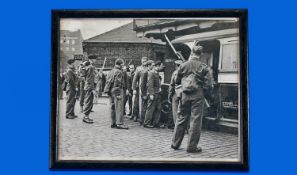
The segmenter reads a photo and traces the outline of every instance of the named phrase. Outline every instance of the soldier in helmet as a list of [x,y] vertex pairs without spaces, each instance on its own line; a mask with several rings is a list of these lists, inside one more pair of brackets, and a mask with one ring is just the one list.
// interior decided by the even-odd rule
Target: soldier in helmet
[[187,125],[188,120],[190,120],[190,126],[188,139],[187,152],[192,153],[197,153],[202,151],[202,148],[197,146],[199,142],[200,138],[202,123],[204,100],[204,89],[210,89],[212,86],[211,80],[212,80],[209,70],[208,66],[202,62],[201,62],[200,58],[202,53],[203,47],[199,45],[193,47],[191,55],[188,61],[182,64],[181,65],[177,73],[176,82],[177,85],[181,85],[182,89],[181,93],[176,96],[181,99],[181,103],[179,107],[180,112],[177,118],[175,126],[174,133],[172,141],[171,148],[175,149],[179,149],[183,139]]
[[66,90],[66,100],[67,98],[66,105],[66,118],[69,119],[73,119],[77,117],[74,113],[74,109],[76,100],[75,98],[76,94],[76,86],[77,78],[75,72],[75,68],[74,64],[75,60],[73,59],[69,59],[67,62],[68,66],[67,70],[64,76],[67,83]]

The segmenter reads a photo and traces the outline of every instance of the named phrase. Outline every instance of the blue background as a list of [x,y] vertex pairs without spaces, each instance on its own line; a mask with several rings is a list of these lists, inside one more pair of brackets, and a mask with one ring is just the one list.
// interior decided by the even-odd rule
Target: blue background
[[[287,0],[270,1],[242,0],[164,0],[153,1],[111,0],[101,2],[97,0],[45,0],[37,1],[27,0],[21,1],[13,0],[0,2],[0,14],[1,22],[0,29],[1,37],[0,41],[1,59],[0,77],[1,75],[0,106],[1,123],[0,130],[1,139],[0,146],[0,174],[96,174],[100,173],[105,174],[156,174],[152,172],[127,171],[123,172],[115,171],[49,171],[48,167],[49,153],[50,75],[50,48],[51,9],[120,9],[143,8],[153,9],[158,8],[190,9],[197,8],[203,9],[214,8],[249,8],[249,53],[250,123],[250,171],[242,173],[238,172],[223,172],[228,174],[296,174],[296,134],[297,116],[295,111],[297,107],[296,102],[296,69],[297,61],[296,52],[296,4]],[[220,174],[220,172],[161,172],[165,174]]]

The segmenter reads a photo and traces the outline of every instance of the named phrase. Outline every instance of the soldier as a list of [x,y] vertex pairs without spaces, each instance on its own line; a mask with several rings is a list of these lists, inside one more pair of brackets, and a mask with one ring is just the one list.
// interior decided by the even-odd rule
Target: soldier
[[177,113],[179,102],[179,98],[178,100],[177,95],[175,91],[176,77],[179,66],[183,63],[181,60],[177,60],[175,61],[176,69],[173,73],[171,79],[169,90],[168,99],[169,103],[170,101],[172,105],[172,109],[173,121],[175,125],[177,117]]
[[132,115],[132,94],[133,96],[132,84],[135,71],[135,67],[133,64],[129,65],[129,72],[127,72],[127,88],[128,94],[126,100],[125,98],[124,107],[128,101],[129,109],[128,117],[129,116],[131,116],[131,119],[134,119],[134,121],[137,121],[137,118]]
[[126,105],[125,105],[129,95],[129,92],[127,88],[128,78],[128,69],[126,65],[123,65],[122,69],[123,81],[124,82],[123,89],[124,94],[123,95],[123,114],[126,115]]
[[85,69],[82,74],[82,78],[83,76],[85,81],[84,90],[84,109],[83,111],[84,115],[83,122],[88,123],[86,124],[91,124],[93,123],[93,119],[90,118],[89,115],[92,110],[93,106],[94,95],[93,93],[95,86],[94,88],[95,71],[95,67],[89,62],[91,61],[87,61],[85,62],[84,63]]
[[78,71],[79,75],[79,83],[80,95],[79,99],[80,107],[80,112],[83,112],[84,101],[84,97],[85,91],[84,92],[85,81],[83,75],[83,74],[85,70],[84,66],[85,65],[81,64]]
[[124,63],[123,59],[117,59],[115,62],[115,66],[110,72],[107,77],[107,80],[106,85],[104,89],[104,92],[108,94],[110,102],[111,122],[111,128],[124,129],[128,129],[128,127],[123,124],[123,108],[124,96],[124,92],[123,92],[125,84],[122,69]]
[[[147,77],[148,73],[146,63],[148,59],[146,58],[148,57],[144,57],[140,60],[142,61],[142,65],[136,68],[135,75],[134,75],[132,87],[133,91],[133,95],[136,96],[139,94],[139,106],[139,112],[138,114],[134,114],[135,116],[133,117],[140,117],[140,124],[143,124],[144,119],[147,106]],[[135,99],[135,101],[134,106],[138,105],[137,104]]]
[[212,87],[211,80],[211,75],[208,70],[208,66],[200,61],[200,55],[201,57],[203,47],[199,45],[193,47],[191,55],[189,60],[181,65],[177,73],[176,84],[182,86],[182,90],[180,94],[177,94],[178,98],[181,98],[181,104],[179,107],[180,112],[177,118],[174,131],[174,135],[172,141],[171,148],[175,149],[179,149],[184,136],[187,125],[188,120],[190,120],[190,127],[188,139],[187,152],[192,153],[197,153],[202,151],[202,147],[197,147],[200,138],[202,123],[204,100],[204,90],[208,88]]
[[147,93],[149,97],[148,101],[147,110],[145,116],[144,127],[151,128],[155,127],[157,128],[161,127],[159,125],[161,109],[161,98],[160,94],[161,90],[161,84],[160,77],[158,71],[160,70],[161,62],[158,61],[154,63],[154,62],[150,60],[146,63],[149,69],[148,76],[147,89]]
[[97,81],[97,85],[96,90],[98,94],[98,97],[101,97],[102,96],[102,92],[103,92],[106,80],[106,78],[103,72],[103,69],[99,69],[98,75],[97,78],[98,78]]
[[69,119],[73,119],[77,117],[74,113],[75,104],[76,100],[75,98],[76,92],[76,83],[77,79],[75,73],[75,69],[74,64],[75,60],[73,59],[69,59],[67,62],[68,66],[67,70],[64,77],[65,77],[65,81],[67,82],[66,91],[66,100],[67,98],[66,105],[66,118]]
[[106,79],[104,73],[103,74],[103,69],[99,69],[99,71],[96,71],[95,76],[95,96],[94,103],[97,103],[98,99],[98,98],[102,96],[103,89],[105,84]]

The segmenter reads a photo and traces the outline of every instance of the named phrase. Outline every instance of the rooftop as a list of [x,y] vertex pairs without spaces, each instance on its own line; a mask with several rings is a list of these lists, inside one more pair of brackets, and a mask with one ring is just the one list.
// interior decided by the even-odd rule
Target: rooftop
[[157,40],[144,37],[140,38],[139,39],[136,35],[136,31],[133,30],[133,24],[132,22],[114,29],[96,36],[88,39],[83,42],[88,43],[147,43],[162,44],[166,44],[160,40]]

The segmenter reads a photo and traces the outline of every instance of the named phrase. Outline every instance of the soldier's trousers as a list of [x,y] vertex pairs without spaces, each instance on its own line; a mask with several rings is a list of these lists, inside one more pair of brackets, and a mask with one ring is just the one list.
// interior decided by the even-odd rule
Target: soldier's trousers
[[137,91],[136,95],[133,95],[133,99],[132,104],[133,102],[132,106],[134,107],[132,107],[133,109],[132,113],[133,117],[138,118],[139,116],[139,95]]
[[118,98],[114,95],[112,95],[109,97],[110,107],[111,122],[111,126],[112,125],[116,124],[119,125],[123,124],[123,108],[124,110],[123,105],[124,102],[123,91],[120,96],[120,98]]
[[161,109],[161,101],[160,94],[155,94],[153,100],[149,99],[148,98],[147,109],[145,116],[144,127],[145,125],[149,125],[158,126],[159,125]]
[[93,102],[94,98],[93,89],[87,89],[89,90],[84,90],[84,108],[83,113],[87,116],[89,115],[93,107]]
[[84,98],[85,92],[82,88],[82,90],[80,90],[80,99],[79,97],[80,101],[80,106],[84,106]]
[[130,95],[125,95],[124,106],[124,111],[127,103],[128,102],[129,109],[129,113],[132,114],[132,101],[133,95],[132,97],[133,92],[134,91],[130,92],[129,91]]
[[70,116],[74,116],[75,115],[74,112],[75,105],[76,101],[75,94],[76,96],[76,91],[74,90],[67,90],[66,93],[66,100],[67,98],[66,105],[66,117]]
[[202,125],[203,109],[204,104],[203,97],[199,97],[191,99],[184,98],[182,97],[180,108],[179,110],[180,112],[177,116],[177,118],[175,126],[174,133],[172,141],[172,145],[175,147],[179,147],[181,145],[187,126],[188,120],[190,120],[190,127],[189,131],[188,140],[187,150],[195,149],[197,146],[200,139],[201,129]]
[[174,125],[176,123],[177,115],[178,115],[177,112],[178,112],[179,100],[176,95],[175,93],[172,98],[172,112]]
[[144,123],[146,113],[147,109],[148,101],[147,96],[145,96],[139,95],[140,103],[139,107],[140,111],[139,109],[140,121],[142,123]]

